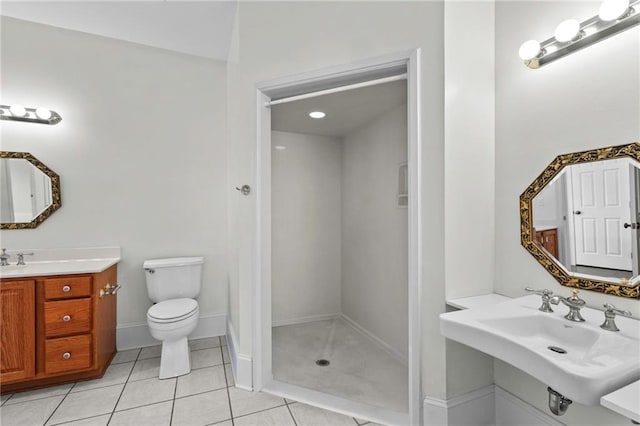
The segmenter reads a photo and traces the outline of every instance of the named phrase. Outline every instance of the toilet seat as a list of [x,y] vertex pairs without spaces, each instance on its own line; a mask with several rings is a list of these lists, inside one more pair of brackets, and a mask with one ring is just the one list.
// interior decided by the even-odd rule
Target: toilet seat
[[184,320],[198,313],[198,304],[196,300],[189,298],[179,298],[177,299],[172,299],[160,302],[150,307],[147,313],[147,319],[156,323],[171,323]]

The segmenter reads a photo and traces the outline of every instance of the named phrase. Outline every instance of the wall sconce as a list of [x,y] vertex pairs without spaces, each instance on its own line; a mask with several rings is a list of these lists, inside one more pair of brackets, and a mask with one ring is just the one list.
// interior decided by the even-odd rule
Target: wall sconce
[[605,0],[601,5],[597,15],[580,23],[572,18],[560,23],[556,29],[553,37],[541,42],[530,40],[523,43],[519,50],[519,56],[529,68],[536,69],[560,58],[626,30],[640,23],[640,0],[635,0],[631,4],[629,0]]
[[18,104],[12,105],[0,105],[0,120],[22,121],[27,122],[54,125],[58,123],[63,119],[57,112],[43,108],[26,108]]

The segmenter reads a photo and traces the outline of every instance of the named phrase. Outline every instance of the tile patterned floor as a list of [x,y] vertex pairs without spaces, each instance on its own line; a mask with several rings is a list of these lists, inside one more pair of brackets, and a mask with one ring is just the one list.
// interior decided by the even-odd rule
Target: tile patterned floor
[[234,387],[228,350],[225,337],[190,341],[192,356],[192,372],[188,375],[166,380],[158,380],[160,346],[118,352],[102,379],[87,381],[1,396],[0,425],[5,426],[41,426],[45,425],[102,426],[110,425],[125,426],[203,426],[207,425],[232,426],[272,425],[277,426],[356,426],[366,424],[370,426],[374,424],[297,402],[263,393],[248,392]]

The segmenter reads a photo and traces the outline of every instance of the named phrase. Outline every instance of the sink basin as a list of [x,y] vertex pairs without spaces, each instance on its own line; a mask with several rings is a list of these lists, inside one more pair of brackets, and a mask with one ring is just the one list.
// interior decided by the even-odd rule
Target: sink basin
[[599,327],[604,318],[603,312],[585,307],[581,312],[586,322],[578,323],[567,320],[563,317],[569,309],[562,305],[554,308],[555,312],[549,313],[538,311],[541,301],[539,296],[532,295],[489,306],[441,314],[440,319],[441,333],[448,338],[462,343],[500,359],[524,371],[573,401],[587,405],[599,405],[600,397],[640,379],[640,321],[622,317],[615,318],[621,332],[606,331]]

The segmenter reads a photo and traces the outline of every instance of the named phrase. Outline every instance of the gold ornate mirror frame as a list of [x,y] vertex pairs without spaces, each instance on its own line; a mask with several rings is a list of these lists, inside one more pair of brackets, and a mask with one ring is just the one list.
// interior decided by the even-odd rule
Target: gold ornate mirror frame
[[60,179],[58,175],[29,153],[23,152],[16,152],[0,151],[0,158],[5,159],[25,159],[34,166],[51,179],[51,187],[52,191],[51,198],[51,205],[45,209],[36,217],[31,222],[13,223],[0,223],[0,229],[26,229],[35,228],[46,219],[55,211],[60,208],[61,202]]
[[539,245],[534,242],[534,230],[532,212],[532,201],[537,194],[561,172],[563,168],[570,165],[626,157],[640,161],[640,143],[635,143],[561,155],[557,156],[520,196],[520,214],[521,244],[561,285],[581,289],[605,293],[628,298],[640,299],[640,281],[632,285],[622,285],[618,283],[569,275],[567,271],[558,265],[558,261],[542,249]]

